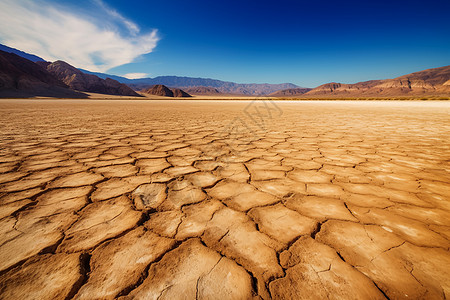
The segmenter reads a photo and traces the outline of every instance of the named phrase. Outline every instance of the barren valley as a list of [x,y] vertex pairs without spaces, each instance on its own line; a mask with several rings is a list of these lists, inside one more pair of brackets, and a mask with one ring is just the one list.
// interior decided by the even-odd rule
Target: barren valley
[[352,101],[279,102],[257,100],[252,101],[130,100],[0,100],[0,299],[11,299],[365,299],[449,299],[450,292],[450,103],[407,101],[356,102]]

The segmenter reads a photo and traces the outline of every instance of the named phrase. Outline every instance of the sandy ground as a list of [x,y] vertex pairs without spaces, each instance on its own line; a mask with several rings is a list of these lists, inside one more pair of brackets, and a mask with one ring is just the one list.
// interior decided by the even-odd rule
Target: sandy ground
[[111,299],[119,297],[149,299],[384,299],[450,299],[450,103],[446,102],[248,102],[165,101],[47,100],[0,100],[0,299]]

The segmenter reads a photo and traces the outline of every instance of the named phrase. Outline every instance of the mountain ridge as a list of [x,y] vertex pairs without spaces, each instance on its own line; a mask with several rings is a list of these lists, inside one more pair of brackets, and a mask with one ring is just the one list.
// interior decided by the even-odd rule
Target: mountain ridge
[[12,53],[24,58],[25,58],[33,62],[42,61],[46,61],[40,57],[33,54],[30,54],[23,51],[19,50],[18,49],[6,46],[7,45],[0,44],[0,50],[8,53]]
[[[7,89],[14,94],[26,90],[30,92],[34,91],[37,95],[59,95],[62,91],[55,92],[55,89],[65,89],[63,94],[67,94],[68,86],[74,90],[115,95],[141,96],[134,91],[148,89],[156,85],[164,85],[172,89],[182,89],[190,94],[205,95],[218,95],[222,94],[254,96],[267,95],[274,97],[298,98],[317,97],[381,97],[441,95],[450,96],[450,66],[438,67],[415,72],[390,79],[371,80],[349,84],[336,82],[326,83],[312,89],[299,87],[291,83],[274,84],[238,83],[208,78],[173,76],[159,76],[152,78],[130,79],[124,77],[93,72],[77,68],[61,61],[50,63],[37,56],[0,44],[0,49],[4,49],[2,65],[3,71],[0,86],[3,92]],[[46,82],[50,73],[61,82]],[[41,70],[29,64],[34,62]],[[12,61],[11,65],[5,57],[9,57]],[[63,70],[54,67],[59,64]],[[26,61],[18,60],[19,56]],[[177,91],[182,97],[183,92]],[[42,75],[43,82],[38,77]],[[59,85],[63,82],[64,86]]]
[[216,79],[195,77],[177,76],[159,76],[152,78],[129,79],[124,77],[102,73],[92,72],[82,69],[80,69],[84,72],[95,75],[101,78],[109,77],[118,81],[126,84],[136,90],[141,90],[149,88],[154,85],[160,84],[172,88],[179,88],[184,90],[189,88],[200,87],[209,87],[216,88],[220,93],[229,94],[254,95],[266,95],[283,89],[294,88],[300,88],[297,85],[290,83],[272,84],[268,83],[237,83],[228,81],[224,81]]
[[441,95],[450,95],[450,65],[445,67],[432,68],[404,75],[391,79],[385,79],[364,81],[351,84],[332,82],[323,84],[304,93],[293,94],[289,94],[290,90],[285,90],[279,91],[272,95],[276,97],[298,97],[302,98],[313,97],[367,97],[412,96]]
[[102,79],[95,75],[84,73],[77,68],[63,61],[56,61],[52,63],[46,62],[35,62],[38,64],[46,68],[51,73],[66,84],[71,88],[78,91],[98,93],[112,95],[132,96],[141,97],[139,94],[126,85],[110,78]]
[[15,98],[44,97],[75,98],[87,98],[87,94],[72,90],[64,83],[41,66],[31,61],[16,54],[8,52],[0,51],[0,97],[4,98],[8,97]]

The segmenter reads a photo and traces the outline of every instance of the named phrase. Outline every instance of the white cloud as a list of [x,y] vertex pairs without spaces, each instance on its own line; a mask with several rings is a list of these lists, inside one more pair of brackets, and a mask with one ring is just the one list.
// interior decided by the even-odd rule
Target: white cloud
[[145,78],[149,76],[149,74],[145,73],[129,73],[122,76],[129,79],[136,79]]
[[93,0],[99,7],[105,11],[108,15],[122,23],[126,26],[130,33],[130,34],[134,35],[134,36],[138,34],[140,30],[138,26],[133,22],[127,19],[115,10],[106,5],[102,0]]
[[[152,52],[159,40],[156,29],[142,35],[138,26],[107,6],[99,0],[95,1],[100,9],[97,20],[80,12],[76,13],[68,7],[53,5],[47,0],[0,0],[0,43],[37,55],[49,61],[63,60],[77,67],[92,71],[103,72],[111,68],[131,62],[140,55]],[[120,34],[121,28],[127,28],[129,35]]]

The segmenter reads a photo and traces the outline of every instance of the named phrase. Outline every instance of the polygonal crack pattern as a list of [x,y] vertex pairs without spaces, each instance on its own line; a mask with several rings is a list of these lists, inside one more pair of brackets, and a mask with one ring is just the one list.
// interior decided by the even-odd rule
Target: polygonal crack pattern
[[[0,298],[5,299],[179,299],[405,299],[449,299],[450,293],[450,105],[434,103],[276,103],[283,112],[281,117],[264,120],[264,131],[242,113],[249,103],[133,101],[0,101]],[[237,117],[244,126],[235,132],[227,132],[228,125]]]

